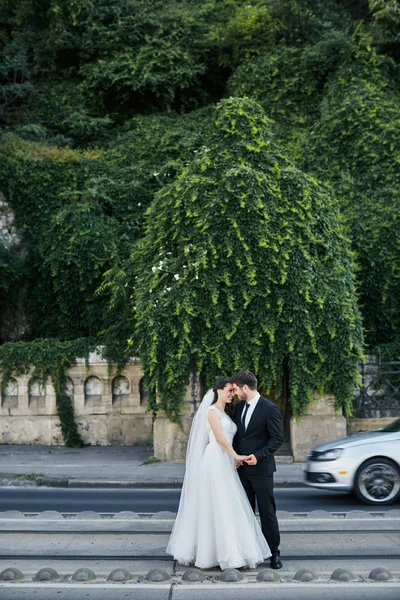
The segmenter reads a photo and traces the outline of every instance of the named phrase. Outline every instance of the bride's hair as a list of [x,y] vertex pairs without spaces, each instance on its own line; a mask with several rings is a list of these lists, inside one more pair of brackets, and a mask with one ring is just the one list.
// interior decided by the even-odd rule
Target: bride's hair
[[223,376],[220,376],[215,382],[212,388],[212,389],[214,393],[214,398],[212,404],[214,404],[218,399],[218,390],[220,390],[224,389],[227,384],[231,382],[230,381],[227,377]]

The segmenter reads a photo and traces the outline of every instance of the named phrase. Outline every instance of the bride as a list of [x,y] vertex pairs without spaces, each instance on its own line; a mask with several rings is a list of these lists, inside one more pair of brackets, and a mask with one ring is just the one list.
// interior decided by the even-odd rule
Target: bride
[[235,468],[235,460],[244,461],[249,457],[238,455],[231,446],[237,427],[225,411],[226,404],[231,404],[234,395],[232,385],[226,377],[220,377],[204,397],[194,418],[189,436],[186,459],[186,469],[177,516],[166,551],[180,563],[186,565],[193,564],[200,568],[208,568],[220,565],[220,569],[247,567],[253,568],[271,555],[269,548],[249,503],[245,492]]

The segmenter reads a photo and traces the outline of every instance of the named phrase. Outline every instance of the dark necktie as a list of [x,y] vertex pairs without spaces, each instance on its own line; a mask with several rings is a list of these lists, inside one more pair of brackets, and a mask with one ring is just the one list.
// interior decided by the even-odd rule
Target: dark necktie
[[246,431],[246,424],[245,426],[247,412],[250,406],[250,403],[246,402],[246,404],[245,408],[243,412],[242,419],[241,418],[242,422],[243,430]]

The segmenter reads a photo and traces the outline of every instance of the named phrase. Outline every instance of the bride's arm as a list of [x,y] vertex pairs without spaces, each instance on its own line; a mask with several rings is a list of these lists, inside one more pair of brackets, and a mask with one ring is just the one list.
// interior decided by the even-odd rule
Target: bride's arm
[[208,413],[207,418],[215,437],[217,442],[221,447],[224,451],[237,460],[245,460],[248,456],[242,456],[237,454],[233,448],[228,442],[223,434],[221,423],[218,413],[214,410],[209,410]]

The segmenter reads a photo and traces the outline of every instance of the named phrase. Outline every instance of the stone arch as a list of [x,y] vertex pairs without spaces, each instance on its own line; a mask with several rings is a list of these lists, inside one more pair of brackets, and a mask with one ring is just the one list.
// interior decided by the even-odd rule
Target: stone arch
[[148,401],[149,391],[144,382],[144,377],[142,377],[139,382],[140,405],[146,405]]
[[71,377],[67,376],[66,378],[64,391],[67,396],[71,398],[71,400],[73,399],[74,395],[74,383]]
[[6,386],[1,393],[1,405],[7,408],[18,408],[18,401],[19,389],[17,380],[13,378],[10,378]]
[[119,375],[114,378],[112,382],[112,401],[113,405],[120,403],[124,398],[128,398],[130,390],[129,381],[125,376]]
[[35,377],[30,379],[28,387],[28,404],[30,408],[38,409],[38,412],[44,414],[46,407],[46,394],[45,381],[39,378]]
[[85,404],[89,403],[94,406],[100,405],[102,400],[102,388],[103,388],[101,380],[95,376],[90,376],[85,380],[84,387],[84,392]]

